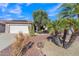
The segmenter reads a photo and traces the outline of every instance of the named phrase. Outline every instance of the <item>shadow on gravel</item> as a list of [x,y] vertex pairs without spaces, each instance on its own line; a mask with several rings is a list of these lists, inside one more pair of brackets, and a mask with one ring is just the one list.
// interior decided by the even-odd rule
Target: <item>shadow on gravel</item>
[[46,39],[48,39],[48,41],[50,41],[54,43],[54,44],[58,46],[62,46],[63,40],[62,39],[55,36],[50,36]]
[[24,46],[19,54],[21,55],[19,56],[23,56],[31,47],[32,49],[32,47],[34,44],[34,42],[30,42],[32,41],[29,42]]

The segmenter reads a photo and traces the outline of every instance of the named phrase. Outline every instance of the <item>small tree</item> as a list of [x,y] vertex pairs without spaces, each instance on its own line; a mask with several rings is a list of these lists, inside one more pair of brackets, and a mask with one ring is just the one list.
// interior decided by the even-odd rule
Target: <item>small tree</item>
[[48,21],[48,17],[47,13],[43,10],[37,10],[34,12],[33,13],[34,25],[38,27],[38,31],[42,30],[40,29],[43,28],[44,25],[45,27]]

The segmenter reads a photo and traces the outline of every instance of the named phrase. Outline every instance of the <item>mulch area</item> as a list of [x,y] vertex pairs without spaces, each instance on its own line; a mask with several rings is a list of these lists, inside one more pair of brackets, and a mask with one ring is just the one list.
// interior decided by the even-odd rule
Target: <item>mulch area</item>
[[[41,53],[41,51],[37,48],[37,44],[38,42],[42,42],[47,39],[47,38],[49,35],[50,34],[47,34],[43,35],[39,35],[31,37],[29,41],[30,41],[34,42],[34,46],[33,44],[32,48],[28,49],[23,56],[42,56]],[[13,45],[8,46],[5,50],[4,48],[0,53],[0,56],[12,56],[11,53],[11,46]],[[26,41],[26,43],[27,43],[27,42]]]

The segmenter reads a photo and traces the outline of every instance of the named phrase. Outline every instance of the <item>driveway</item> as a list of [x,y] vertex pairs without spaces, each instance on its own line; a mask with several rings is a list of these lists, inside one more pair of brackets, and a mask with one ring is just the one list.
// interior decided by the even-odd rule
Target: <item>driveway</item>
[[3,48],[4,49],[10,45],[15,41],[15,34],[10,34],[4,33],[0,33],[0,52]]

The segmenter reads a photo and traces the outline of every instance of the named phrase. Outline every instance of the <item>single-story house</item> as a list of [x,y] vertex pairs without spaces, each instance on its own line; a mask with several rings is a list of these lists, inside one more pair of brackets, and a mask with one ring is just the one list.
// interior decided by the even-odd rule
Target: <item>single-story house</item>
[[0,21],[0,33],[16,33],[20,32],[29,34],[29,29],[31,26],[32,22],[24,20],[7,20],[3,21]]

